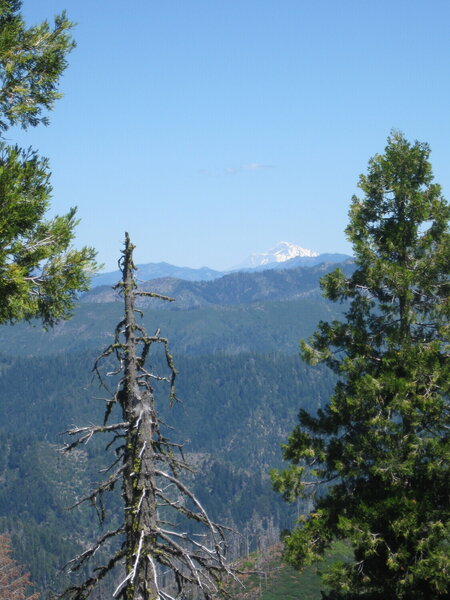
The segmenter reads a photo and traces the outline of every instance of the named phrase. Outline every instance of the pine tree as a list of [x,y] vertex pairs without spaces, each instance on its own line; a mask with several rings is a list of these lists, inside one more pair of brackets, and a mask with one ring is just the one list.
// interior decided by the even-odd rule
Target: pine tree
[[27,591],[31,587],[30,575],[24,571],[21,565],[11,557],[11,546],[10,539],[8,534],[0,534],[0,600],[38,600],[39,594],[28,595]]
[[15,145],[9,145],[1,138],[10,127],[19,126],[25,129],[49,122],[47,114],[61,94],[57,91],[59,80],[67,65],[66,56],[75,46],[69,34],[72,24],[63,13],[55,18],[53,28],[47,22],[27,28],[20,13],[22,3],[18,0],[0,0],[0,323],[40,317],[45,325],[52,325],[58,320],[69,316],[78,292],[87,289],[90,273],[95,267],[95,251],[87,246],[78,251],[71,247],[76,224],[75,209],[70,210],[67,215],[46,219],[45,215],[49,207],[52,189],[48,161],[30,149],[24,150]]
[[371,158],[367,175],[362,175],[359,182],[365,198],[352,200],[349,225],[346,232],[354,247],[356,270],[348,280],[339,269],[321,280],[326,298],[346,302],[345,322],[322,323],[309,343],[302,342],[302,356],[311,363],[325,362],[339,377],[329,404],[313,416],[303,411],[284,449],[285,458],[293,463],[285,472],[272,474],[275,486],[288,499],[313,493],[315,508],[286,538],[286,557],[297,568],[321,558],[334,539],[348,540],[354,555],[349,562],[334,565],[325,578],[332,590],[326,598],[402,599],[450,598],[450,525],[449,492],[450,487],[449,324],[450,208],[442,196],[440,187],[434,183],[427,144],[408,142],[400,132],[391,133],[384,154]]

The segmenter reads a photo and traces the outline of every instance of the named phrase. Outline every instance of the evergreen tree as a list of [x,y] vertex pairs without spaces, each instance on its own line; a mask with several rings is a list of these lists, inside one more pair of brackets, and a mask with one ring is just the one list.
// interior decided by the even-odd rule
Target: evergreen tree
[[311,363],[324,362],[340,377],[328,405],[313,416],[301,410],[298,423],[284,448],[285,458],[293,463],[285,472],[272,474],[275,486],[287,499],[316,492],[314,509],[286,538],[286,557],[297,567],[319,559],[335,538],[348,540],[353,550],[353,560],[334,565],[325,578],[332,590],[326,598],[411,599],[450,598],[450,534],[449,490],[450,486],[449,325],[450,208],[442,196],[440,188],[433,180],[427,143],[409,143],[400,132],[391,133],[384,154],[371,158],[367,175],[362,175],[358,184],[364,193],[364,199],[353,198],[347,235],[353,243],[357,269],[349,279],[338,270],[322,278],[323,289],[327,299],[348,302],[345,322],[321,323],[309,344],[302,342],[302,356]]
[[[77,292],[88,289],[89,273],[95,266],[93,249],[87,247],[77,250],[71,248],[76,222],[74,208],[66,215],[47,220],[45,216],[51,196],[50,174],[47,160],[39,157],[36,152],[9,145],[0,139],[0,323],[40,317],[47,326],[60,319],[69,317]],[[20,0],[0,0],[0,132],[4,134],[11,126],[32,127],[48,123],[47,113],[61,95],[58,91],[58,82],[66,66],[66,57],[74,45],[68,33],[72,25],[64,13],[56,17],[52,28],[47,22],[27,29],[20,13],[21,4]]]

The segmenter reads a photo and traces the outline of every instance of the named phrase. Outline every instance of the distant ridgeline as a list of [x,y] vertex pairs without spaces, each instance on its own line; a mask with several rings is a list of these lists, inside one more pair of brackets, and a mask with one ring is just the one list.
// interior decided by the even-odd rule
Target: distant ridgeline
[[[181,402],[170,409],[162,399],[160,409],[166,422],[176,428],[176,435],[198,471],[191,484],[212,517],[227,523],[243,534],[232,537],[230,551],[234,556],[276,542],[281,529],[290,526],[300,506],[287,506],[272,490],[266,471],[281,464],[280,445],[293,428],[299,408],[314,410],[328,399],[334,380],[326,369],[305,366],[298,357],[298,340],[313,333],[318,321],[338,318],[337,307],[320,298],[319,278],[336,265],[323,265],[314,267],[231,274],[211,282],[192,282],[168,279],[154,281],[142,287],[177,297],[178,309],[166,310],[154,302],[146,308],[144,319],[148,332],[159,328],[168,337],[178,372],[177,394]],[[84,425],[102,419],[103,403],[94,398],[104,396],[91,372],[95,357],[110,341],[122,307],[108,288],[96,288],[86,294],[74,318],[49,332],[23,324],[0,327],[0,438],[3,451],[0,455],[0,530],[11,531],[17,560],[28,567],[40,590],[58,589],[65,583],[58,569],[97,534],[95,512],[88,507],[65,510],[79,499],[81,491],[93,487],[105,460],[103,449],[92,441],[71,457],[63,456],[55,450],[64,443],[59,433],[73,424]],[[156,355],[152,365],[162,372],[163,359]],[[341,267],[349,272],[353,267],[349,262]],[[114,511],[113,498],[108,509]]]
[[[170,276],[153,278],[140,284],[143,290],[150,290],[176,298],[176,302],[163,305],[168,310],[177,310],[212,305],[227,305],[246,304],[259,301],[287,300],[320,295],[319,280],[326,273],[334,269],[337,265],[331,261],[307,266],[296,266],[297,261],[317,261],[320,257],[303,258],[299,257],[286,262],[227,274],[210,281],[178,279]],[[119,299],[118,295],[109,284],[95,287],[83,296],[83,302],[113,302]],[[347,273],[352,273],[353,263],[350,259],[338,265]],[[142,306],[162,306],[156,299],[147,298],[142,302]],[[113,283],[118,281],[118,274]],[[289,264],[290,268],[285,267]]]
[[[199,268],[179,267],[165,262],[155,263],[149,263],[137,265],[137,277],[139,281],[145,281],[169,277],[189,281],[211,281],[235,272],[259,272],[265,270],[281,270],[292,269],[300,266],[311,267],[321,264],[342,263],[352,259],[348,255],[336,253],[327,253],[319,254],[313,253],[309,256],[298,256],[277,262],[265,262],[252,267],[253,262],[252,257],[240,267],[226,271],[220,271],[204,267]],[[121,277],[120,270],[110,272],[100,273],[92,279],[92,287],[107,285],[114,285]]]

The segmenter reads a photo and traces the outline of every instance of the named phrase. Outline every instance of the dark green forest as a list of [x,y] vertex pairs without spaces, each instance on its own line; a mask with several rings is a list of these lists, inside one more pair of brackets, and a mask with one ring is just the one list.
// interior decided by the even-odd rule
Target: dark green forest
[[[331,304],[303,300],[174,311],[147,310],[145,316],[146,327],[162,326],[170,334],[177,371],[177,403],[170,409],[163,389],[156,396],[157,407],[165,422],[174,428],[171,437],[181,443],[196,471],[192,478],[193,489],[212,517],[226,523],[242,535],[231,536],[230,551],[240,555],[277,541],[281,530],[291,527],[302,504],[288,505],[272,489],[267,470],[283,465],[280,447],[295,421],[300,407],[314,411],[328,398],[334,379],[325,367],[309,368],[298,359],[298,338],[312,332],[318,320],[331,314]],[[102,421],[104,408],[100,400],[105,394],[92,372],[94,362],[113,329],[120,305],[114,303],[96,304],[82,303],[72,320],[44,333],[39,326],[20,325],[0,328],[1,362],[0,395],[2,399],[1,426],[2,445],[6,450],[1,457],[2,488],[0,492],[1,528],[12,533],[18,560],[27,565],[40,590],[60,589],[66,580],[58,570],[100,531],[95,510],[89,507],[66,510],[99,480],[101,468],[109,462],[102,440],[92,440],[73,455],[64,455],[58,451],[66,441],[60,434],[70,426]],[[157,372],[163,370],[163,357],[156,355],[150,363]],[[108,511],[118,510],[118,498],[111,497]]]

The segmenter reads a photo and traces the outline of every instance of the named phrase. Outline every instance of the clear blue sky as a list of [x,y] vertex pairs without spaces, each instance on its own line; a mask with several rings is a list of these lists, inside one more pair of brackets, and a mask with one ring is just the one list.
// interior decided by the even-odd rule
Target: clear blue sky
[[227,268],[242,261],[250,252],[261,251],[284,239],[321,252],[351,252],[344,235],[349,201],[371,155],[382,151],[391,128],[401,129],[408,138],[430,142],[436,179],[443,187],[444,195],[450,196],[450,2],[446,0],[308,0],[73,0],[23,0],[23,11],[29,25],[66,9],[70,18],[78,23],[73,35],[78,43],[60,87],[65,95],[51,115],[51,125],[15,136],[20,143],[32,145],[51,160],[54,189],[52,212],[61,213],[76,204],[81,218],[76,243],[95,245],[107,270],[115,269],[125,230],[129,231],[137,247],[137,262],[165,261],[181,266]]

